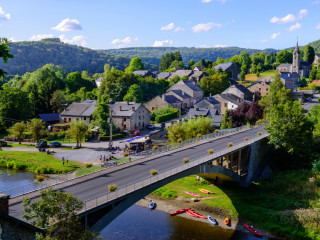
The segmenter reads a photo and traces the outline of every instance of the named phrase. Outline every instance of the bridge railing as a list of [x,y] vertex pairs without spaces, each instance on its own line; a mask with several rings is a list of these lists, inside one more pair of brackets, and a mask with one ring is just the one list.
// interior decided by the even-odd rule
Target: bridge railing
[[231,147],[227,147],[213,154],[209,155],[203,156],[195,160],[192,160],[185,164],[183,163],[162,171],[157,174],[158,175],[153,176],[149,176],[139,180],[131,183],[120,188],[113,192],[107,192],[98,196],[89,199],[84,201],[84,209],[81,211],[86,211],[93,208],[126,195],[135,191],[143,188],[156,182],[176,174],[207,162],[211,160],[219,158],[251,144],[254,142],[264,138],[269,134],[265,133],[256,137],[232,146]]
[[246,130],[251,127],[247,125],[241,127],[230,129],[221,130],[218,132],[211,133],[203,136],[185,140],[179,143],[175,143],[161,147],[156,150],[150,149],[152,150],[144,151],[130,156],[134,158],[129,159],[127,157],[127,161],[123,161],[124,158],[118,160],[122,163],[119,163],[114,161],[112,165],[110,162],[94,165],[90,168],[82,168],[77,170],[73,172],[58,175],[52,178],[46,178],[40,185],[37,181],[29,184],[1,191],[1,193],[10,194],[11,197],[16,197],[22,195],[45,188],[76,179],[77,178],[101,171],[107,168],[110,168],[133,161],[139,159],[155,155],[173,150],[179,148],[187,146],[204,140],[213,139],[217,137],[229,135],[237,133]]

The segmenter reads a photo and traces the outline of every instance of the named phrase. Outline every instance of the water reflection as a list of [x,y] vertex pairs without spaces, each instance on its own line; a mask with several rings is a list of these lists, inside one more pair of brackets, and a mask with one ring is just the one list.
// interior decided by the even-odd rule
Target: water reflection
[[4,169],[0,169],[0,191],[26,185],[34,182],[35,177],[33,173],[24,171],[19,171]]

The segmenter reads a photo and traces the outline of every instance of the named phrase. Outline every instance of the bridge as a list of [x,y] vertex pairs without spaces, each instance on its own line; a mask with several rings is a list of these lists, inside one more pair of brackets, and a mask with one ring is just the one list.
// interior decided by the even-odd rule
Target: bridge
[[[95,231],[100,231],[115,218],[133,204],[153,191],[173,181],[186,176],[196,174],[207,179],[209,178],[216,182],[223,181],[236,181],[242,186],[247,186],[254,179],[261,175],[268,174],[268,167],[263,166],[266,156],[272,147],[267,144],[266,138],[268,135],[265,131],[263,126],[242,130],[238,132],[212,138],[203,137],[201,141],[188,144],[180,144],[180,147],[173,150],[165,151],[118,166],[92,173],[82,177],[72,179],[53,185],[52,189],[70,193],[84,201],[85,205],[83,209],[79,212],[85,226]],[[27,197],[35,200],[39,197],[40,191],[36,190],[19,196],[13,197],[9,200],[8,215],[18,221],[25,221],[22,216],[24,212],[22,202],[23,198]],[[117,191],[108,193],[107,190],[110,184],[117,184]],[[154,176],[150,176],[150,169],[156,169],[159,173]],[[208,154],[208,149],[214,149],[214,154]],[[185,164],[182,160],[187,157],[190,161]]]

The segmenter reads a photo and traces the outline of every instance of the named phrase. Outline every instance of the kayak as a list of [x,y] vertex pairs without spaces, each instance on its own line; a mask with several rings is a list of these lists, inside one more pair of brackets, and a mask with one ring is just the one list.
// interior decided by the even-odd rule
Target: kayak
[[197,194],[185,191],[186,194],[196,197],[201,198],[201,196]]
[[229,225],[230,221],[230,219],[229,218],[225,218],[224,223],[226,224],[224,225]]
[[243,224],[245,228],[246,228],[251,232],[255,234],[260,237],[262,237],[262,234],[254,229],[253,227],[246,224]]
[[148,205],[148,206],[150,209],[154,209],[156,205],[152,200]]
[[205,189],[198,189],[202,192],[208,194],[213,194],[213,192]]
[[216,220],[214,218],[209,215],[208,216],[207,218],[212,224],[217,225],[218,224]]
[[186,211],[191,209],[192,208],[188,208],[184,209],[181,209],[176,211],[172,213],[169,214],[173,216],[174,215],[175,215],[186,212]]
[[191,210],[187,210],[186,213],[190,215],[198,218],[202,218],[205,219],[206,217],[202,215]]

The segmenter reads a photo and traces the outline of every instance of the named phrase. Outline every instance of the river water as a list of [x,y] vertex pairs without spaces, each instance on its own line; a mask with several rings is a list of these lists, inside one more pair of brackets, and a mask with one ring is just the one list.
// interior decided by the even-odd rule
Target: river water
[[[206,240],[211,239],[220,240],[235,239],[244,240],[267,239],[269,238],[258,238],[249,233],[245,233],[221,228],[212,224],[195,221],[178,216],[171,216],[167,213],[149,209],[134,205],[133,205],[112,222],[101,232],[101,236],[106,240],[179,240]],[[0,191],[28,184],[34,182],[35,175],[29,172],[0,169]]]

